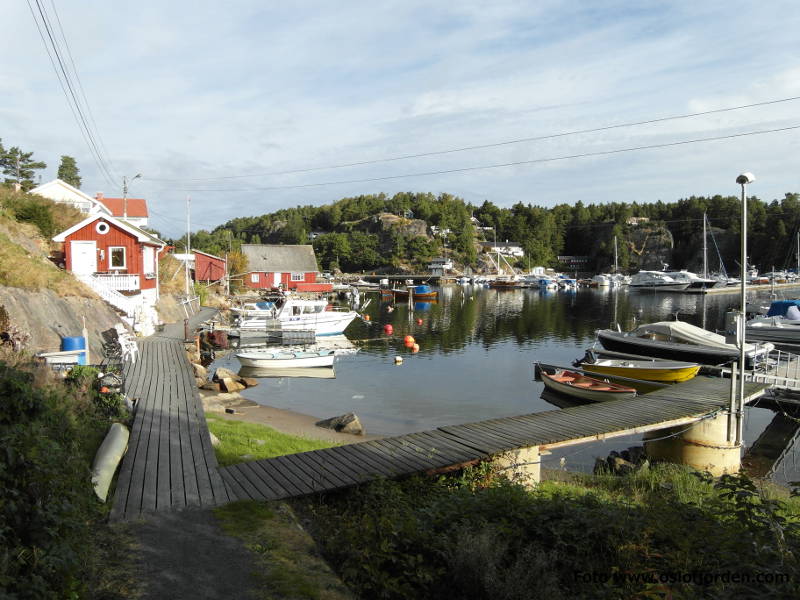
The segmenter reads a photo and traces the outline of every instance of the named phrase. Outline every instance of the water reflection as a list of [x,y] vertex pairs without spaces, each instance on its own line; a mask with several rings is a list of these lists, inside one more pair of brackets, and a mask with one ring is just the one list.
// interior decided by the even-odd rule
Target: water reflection
[[[378,296],[367,292],[370,322],[355,321],[346,332],[349,339],[361,349],[357,355],[336,358],[336,377],[322,382],[309,377],[287,377],[264,379],[261,385],[243,392],[250,400],[323,418],[354,411],[372,435],[395,435],[450,425],[555,409],[547,398],[539,398],[544,385],[533,380],[533,361],[567,366],[595,341],[595,331],[618,324],[624,330],[652,321],[679,319],[713,330],[723,328],[725,312],[739,304],[737,294],[709,296],[650,292],[629,292],[626,288],[580,289],[571,293],[530,290],[495,290],[470,286],[448,286],[441,289],[438,304],[381,303]],[[564,457],[568,468],[591,470],[595,456],[604,456],[611,450],[641,443],[639,435],[564,449],[547,458],[544,466],[555,465]],[[753,444],[776,414],[769,409],[750,408],[744,433],[748,444]],[[795,468],[796,448],[783,455],[775,477],[784,480],[800,479]],[[402,345],[405,335],[412,335],[421,349],[414,355]],[[239,369],[231,355],[218,364]],[[393,324],[393,336],[383,334],[384,324]],[[397,356],[404,358],[402,365],[394,364]]]

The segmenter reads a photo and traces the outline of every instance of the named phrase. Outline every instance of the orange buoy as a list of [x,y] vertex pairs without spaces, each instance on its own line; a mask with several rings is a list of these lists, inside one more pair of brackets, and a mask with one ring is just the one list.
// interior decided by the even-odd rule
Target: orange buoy
[[393,333],[393,326],[390,324],[385,324],[383,329],[385,334],[390,335]]
[[110,391],[108,387],[104,386],[102,386],[99,391],[104,394],[109,393]]
[[404,343],[408,345],[409,344],[413,345],[415,342],[415,341],[414,337],[410,335],[406,335],[404,338]]
[[415,343],[412,346],[412,353],[416,353],[419,352],[420,347],[419,344]]
[[423,320],[420,318],[419,317],[416,321],[417,326],[418,325],[422,325],[423,324]]
[[367,313],[367,315],[363,315],[363,320],[366,321],[370,321],[370,317]]

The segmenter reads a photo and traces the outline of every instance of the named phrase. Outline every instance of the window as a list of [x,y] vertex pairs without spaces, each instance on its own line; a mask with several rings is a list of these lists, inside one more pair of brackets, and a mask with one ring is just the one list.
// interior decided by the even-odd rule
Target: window
[[109,247],[109,269],[126,269],[126,251],[125,247]]
[[145,277],[148,279],[151,279],[155,278],[156,265],[155,260],[155,249],[151,246],[145,246],[143,249],[143,260]]
[[260,280],[259,275],[258,273],[251,273],[251,283],[259,283]]
[[293,273],[295,272],[291,273],[291,281],[304,281],[305,277],[304,273]]

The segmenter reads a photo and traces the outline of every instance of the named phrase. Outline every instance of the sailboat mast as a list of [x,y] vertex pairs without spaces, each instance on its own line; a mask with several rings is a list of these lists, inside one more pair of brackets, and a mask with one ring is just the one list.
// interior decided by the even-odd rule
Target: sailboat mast
[[797,269],[796,273],[800,276],[800,229],[798,229],[797,236],[796,260],[797,265]]
[[618,254],[617,237],[615,234],[614,239],[614,274],[616,274],[618,270]]
[[706,227],[707,215],[704,211],[703,228],[703,278],[708,278],[707,252],[707,232]]

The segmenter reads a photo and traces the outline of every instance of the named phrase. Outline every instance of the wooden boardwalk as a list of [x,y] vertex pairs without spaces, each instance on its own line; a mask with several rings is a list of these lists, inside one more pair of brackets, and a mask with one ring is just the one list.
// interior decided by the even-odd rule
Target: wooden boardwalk
[[[228,502],[231,498],[218,470],[218,465],[212,448],[201,401],[195,383],[193,370],[186,356],[183,343],[183,326],[181,322],[178,327],[154,337],[139,341],[139,358],[135,364],[127,363],[125,367],[127,397],[138,400],[127,452],[121,466],[110,516],[112,521],[136,518],[148,512],[192,506],[213,506]],[[201,312],[191,320],[197,322],[210,314]]]
[[[220,469],[231,495],[243,499],[274,500],[345,488],[380,477],[399,477],[421,472],[432,472],[477,462],[509,451],[533,446],[545,449],[638,433],[692,423],[727,408],[729,400],[730,381],[719,378],[697,377],[691,381],[628,400],[617,400],[513,417],[445,427],[413,434],[244,463]],[[745,388],[747,400],[758,398],[768,386],[748,382]]]

